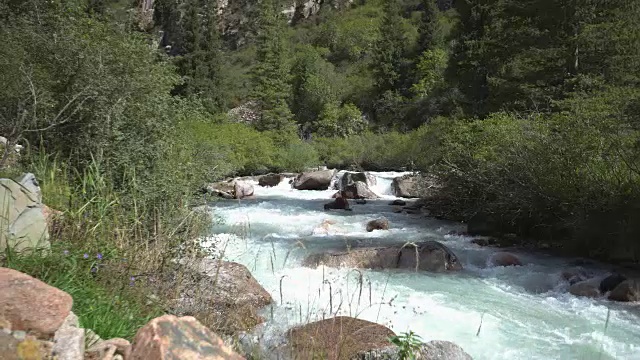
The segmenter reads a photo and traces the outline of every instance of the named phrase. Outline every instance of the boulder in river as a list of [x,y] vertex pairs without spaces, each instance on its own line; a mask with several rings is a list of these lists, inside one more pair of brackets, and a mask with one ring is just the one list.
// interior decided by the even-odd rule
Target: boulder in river
[[620,274],[612,274],[603,279],[599,285],[599,291],[603,294],[604,294],[614,289],[621,283],[627,279],[626,277]]
[[273,187],[279,185],[285,178],[285,176],[281,174],[268,174],[261,176],[258,180],[258,184],[259,186],[268,187]]
[[582,281],[588,280],[590,277],[588,273],[584,269],[580,267],[574,267],[567,269],[563,270],[561,274],[561,278],[566,281],[571,285],[575,284]]
[[391,185],[392,190],[394,195],[398,197],[409,198],[416,198],[420,196],[418,189],[418,176],[408,174],[403,176],[394,178]]
[[622,282],[611,291],[608,297],[609,300],[624,302],[635,302],[640,301],[640,279],[629,279]]
[[375,230],[388,230],[389,228],[389,222],[387,219],[381,218],[379,219],[372,220],[367,223],[366,228],[367,232],[371,232]]
[[406,201],[398,199],[390,203],[389,205],[394,206],[405,206],[407,205]]
[[331,180],[335,174],[335,170],[323,170],[319,171],[305,172],[298,175],[294,180],[292,185],[294,189],[301,190],[327,190],[331,184]]
[[310,359],[345,360],[357,359],[358,354],[391,346],[389,338],[395,336],[394,332],[382,325],[364,320],[343,316],[339,316],[300,326],[289,330],[287,334],[293,359]]
[[229,181],[222,181],[214,183],[211,183],[206,186],[206,192],[216,195],[225,199],[234,199],[234,184],[233,179]]
[[377,199],[380,197],[371,190],[365,182],[357,181],[347,186],[343,191],[346,193],[347,198],[354,199]]
[[306,266],[317,266],[322,264],[331,267],[347,267],[377,269],[390,269],[397,268],[438,272],[461,270],[462,266],[457,257],[451,250],[444,245],[436,241],[426,241],[420,243],[386,247],[353,249],[347,252],[314,254],[306,258],[304,262]]
[[336,195],[335,200],[329,203],[325,204],[324,205],[324,210],[327,210],[338,209],[350,211],[352,210],[349,205],[346,195],[344,191],[342,191],[337,194]]
[[513,254],[506,252],[497,252],[492,255],[489,259],[489,263],[494,266],[521,266],[522,264],[519,258]]
[[234,198],[237,199],[242,199],[247,198],[253,196],[254,192],[254,190],[253,185],[250,184],[246,182],[239,181],[235,181],[234,184]]
[[348,187],[356,182],[362,182],[367,185],[367,187],[376,185],[377,182],[375,176],[368,173],[360,172],[346,172],[342,176],[338,185],[338,190],[346,190]]
[[569,287],[569,292],[573,295],[581,297],[586,297],[595,298],[600,296],[599,286],[601,279],[595,278],[575,283]]
[[252,197],[254,193],[254,187],[250,183],[236,179],[231,179],[231,180],[212,183],[206,186],[206,191],[209,193],[214,194],[225,199],[242,199]]

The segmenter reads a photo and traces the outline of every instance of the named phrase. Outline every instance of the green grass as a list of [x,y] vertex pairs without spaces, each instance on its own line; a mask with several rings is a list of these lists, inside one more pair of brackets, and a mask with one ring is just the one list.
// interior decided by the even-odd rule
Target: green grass
[[136,283],[124,271],[120,273],[119,279],[114,277],[119,272],[113,270],[120,260],[115,252],[101,254],[101,260],[96,253],[86,253],[80,249],[73,249],[71,244],[58,243],[53,246],[51,251],[19,254],[7,250],[4,260],[0,261],[0,265],[17,270],[32,276],[71,295],[73,299],[73,310],[79,318],[81,327],[92,330],[104,339],[119,337],[128,339],[132,339],[138,329],[154,317],[162,315],[161,309],[153,304],[147,305],[147,300],[141,295]]

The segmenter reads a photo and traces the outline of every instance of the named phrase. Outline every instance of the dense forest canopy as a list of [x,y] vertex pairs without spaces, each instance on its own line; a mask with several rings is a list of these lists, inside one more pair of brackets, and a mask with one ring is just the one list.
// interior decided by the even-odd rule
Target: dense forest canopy
[[[228,175],[300,170],[319,163],[345,168],[421,170],[438,176],[443,187],[439,196],[444,214],[462,220],[482,219],[501,230],[548,241],[567,241],[566,246],[602,257],[639,259],[640,137],[640,7],[635,0],[399,0],[309,1],[290,11],[291,3],[277,0],[247,0],[226,4],[205,0],[154,0],[152,19],[139,10],[150,2],[115,0],[0,1],[0,30],[4,43],[0,51],[0,132],[11,144],[20,143],[59,156],[80,172],[97,160],[114,188],[125,193],[145,191],[151,209],[182,199],[203,183]],[[0,165],[6,166],[7,150]]]

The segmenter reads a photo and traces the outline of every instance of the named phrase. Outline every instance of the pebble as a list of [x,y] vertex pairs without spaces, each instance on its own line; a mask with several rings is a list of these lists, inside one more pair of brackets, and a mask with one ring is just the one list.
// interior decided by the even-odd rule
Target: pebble
[[26,337],[26,332],[24,331],[14,331],[12,334],[14,338],[21,341],[25,339]]

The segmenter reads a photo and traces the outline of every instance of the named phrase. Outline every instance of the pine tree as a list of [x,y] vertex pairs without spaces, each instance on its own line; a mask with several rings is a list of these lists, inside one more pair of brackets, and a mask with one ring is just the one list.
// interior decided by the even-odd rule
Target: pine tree
[[223,60],[222,42],[218,25],[218,17],[217,13],[216,2],[209,1],[206,8],[207,12],[204,41],[202,45],[203,53],[202,65],[204,74],[203,78],[197,78],[197,84],[206,107],[211,111],[214,112],[225,108],[224,85],[224,77],[222,64]]
[[403,68],[405,64],[404,53],[406,43],[403,29],[398,0],[385,0],[384,9],[384,15],[379,31],[380,37],[375,46],[373,57],[373,71],[376,82],[376,89],[379,96],[387,91],[392,90],[399,90],[402,82]]
[[418,54],[420,55],[427,50],[433,50],[442,44],[442,35],[439,20],[439,11],[436,2],[438,0],[423,0],[424,11],[422,15],[422,20],[419,29],[419,35]]
[[257,41],[257,64],[252,75],[254,85],[252,98],[258,102],[261,110],[261,116],[256,127],[261,130],[275,130],[281,132],[295,132],[295,124],[287,102],[291,92],[288,77],[289,70],[287,65],[286,46],[283,36],[285,32],[283,28],[285,23],[280,17],[274,0],[261,0],[258,22],[259,31]]

